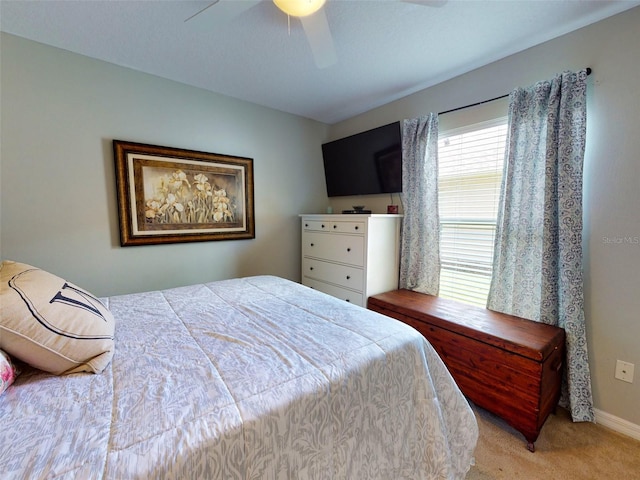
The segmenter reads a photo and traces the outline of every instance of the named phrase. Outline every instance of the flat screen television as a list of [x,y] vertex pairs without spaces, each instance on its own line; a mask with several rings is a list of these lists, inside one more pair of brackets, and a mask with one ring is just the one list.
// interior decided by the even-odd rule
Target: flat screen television
[[329,197],[377,194],[388,193],[397,193],[402,191],[402,159],[400,122],[390,124],[323,144],[322,147],[327,193]]

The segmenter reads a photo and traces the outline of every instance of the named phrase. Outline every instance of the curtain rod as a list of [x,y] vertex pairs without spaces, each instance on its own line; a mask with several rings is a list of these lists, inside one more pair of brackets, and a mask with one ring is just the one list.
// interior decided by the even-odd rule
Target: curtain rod
[[[508,97],[510,94],[506,94],[494,98],[482,101],[464,106],[437,113],[441,115],[449,113],[476,106],[491,102],[497,100]],[[586,68],[587,75],[590,75],[592,73],[592,69],[589,67]]]

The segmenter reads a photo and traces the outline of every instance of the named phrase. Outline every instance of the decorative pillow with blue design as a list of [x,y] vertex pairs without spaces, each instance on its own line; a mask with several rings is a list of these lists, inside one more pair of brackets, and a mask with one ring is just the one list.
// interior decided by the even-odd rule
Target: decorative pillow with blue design
[[92,294],[50,273],[26,264],[8,261],[3,261],[0,270],[0,348],[13,357],[39,369],[56,374],[83,372],[100,373],[110,362],[114,353],[114,339],[115,321],[110,311]]

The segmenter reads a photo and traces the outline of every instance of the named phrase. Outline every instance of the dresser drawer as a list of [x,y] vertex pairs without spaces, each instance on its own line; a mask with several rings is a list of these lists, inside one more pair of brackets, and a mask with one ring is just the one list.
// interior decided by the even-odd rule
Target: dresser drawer
[[364,222],[354,221],[332,221],[310,220],[303,220],[303,230],[341,233],[364,234],[366,231],[366,225]]
[[317,232],[304,232],[302,238],[302,253],[303,257],[313,257],[323,259],[328,259],[335,262],[344,263],[362,267],[364,264],[364,236],[351,235],[329,234]]
[[302,284],[310,287],[314,289],[335,297],[356,305],[364,307],[364,299],[363,294],[346,289],[308,278],[303,278]]
[[362,291],[364,286],[363,279],[363,270],[360,268],[349,266],[330,263],[315,259],[304,257],[302,263],[302,271],[304,276],[309,278],[332,283],[355,290]]

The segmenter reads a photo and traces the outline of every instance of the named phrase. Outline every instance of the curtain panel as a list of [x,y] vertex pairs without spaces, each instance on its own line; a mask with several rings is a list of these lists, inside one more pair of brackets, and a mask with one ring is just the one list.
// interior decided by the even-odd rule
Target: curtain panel
[[438,295],[440,279],[440,256],[439,241],[440,229],[438,209],[438,114],[431,113],[427,116],[403,121],[402,143],[403,167],[402,179],[403,183],[403,191],[401,197],[404,213],[402,229],[400,272],[400,287],[432,295]]
[[565,328],[567,353],[561,400],[561,405],[568,407],[574,421],[593,421],[594,417],[586,338],[584,312],[582,258],[582,180],[586,130],[586,69],[576,73],[566,72],[527,88],[519,88],[510,93],[509,122],[507,144],[495,242],[493,273],[487,307],[494,310]]

